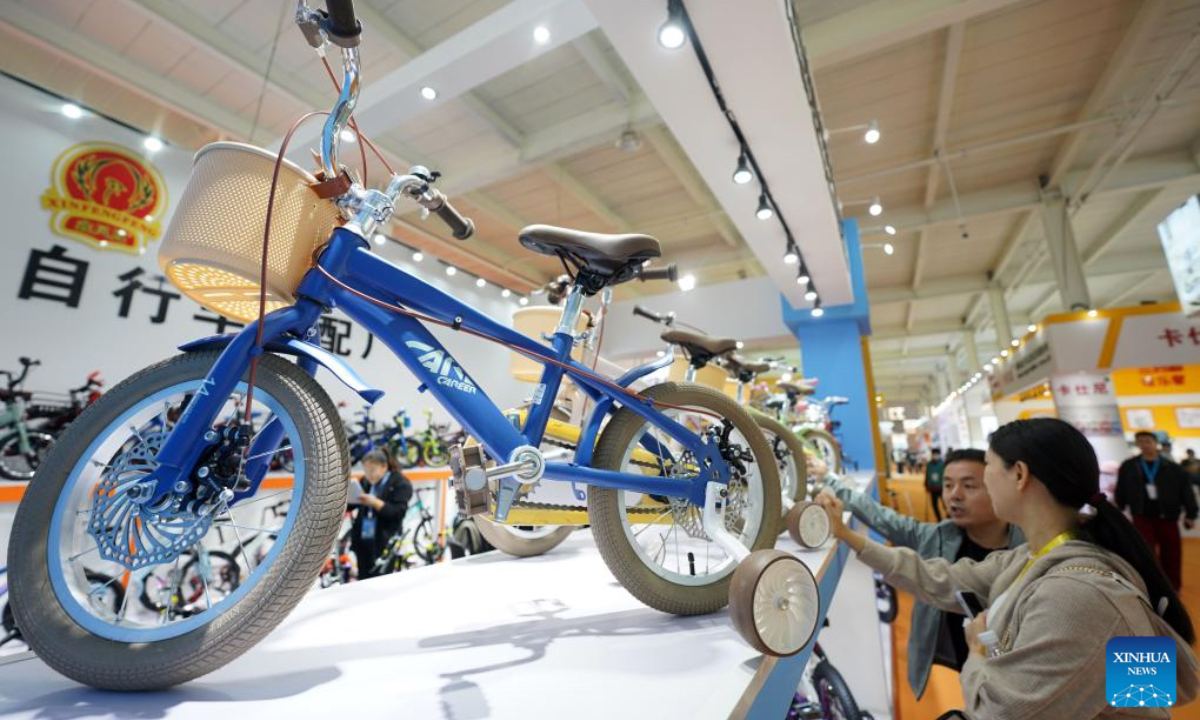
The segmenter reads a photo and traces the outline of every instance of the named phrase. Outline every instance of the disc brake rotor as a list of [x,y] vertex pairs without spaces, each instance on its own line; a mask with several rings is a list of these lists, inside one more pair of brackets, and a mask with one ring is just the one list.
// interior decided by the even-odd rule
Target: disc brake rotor
[[93,491],[93,503],[88,531],[95,541],[101,557],[132,570],[172,561],[195,544],[207,533],[212,521],[211,513],[202,515],[181,508],[179,503],[172,503],[162,510],[152,510],[138,501],[154,492],[154,485],[143,480],[157,465],[155,458],[165,439],[166,432],[139,434],[114,459],[102,474],[101,480]]

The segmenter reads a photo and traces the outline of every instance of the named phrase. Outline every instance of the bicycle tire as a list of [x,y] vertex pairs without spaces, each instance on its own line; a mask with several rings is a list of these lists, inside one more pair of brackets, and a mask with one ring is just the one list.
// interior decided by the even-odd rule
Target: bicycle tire
[[115,641],[92,633],[75,622],[65,609],[52,584],[49,571],[51,521],[59,496],[90,444],[128,409],[160,390],[203,380],[217,359],[220,351],[188,352],[146,368],[114,387],[72,423],[51,451],[16,514],[8,553],[16,620],[29,646],[53,669],[78,682],[102,689],[129,691],[165,689],[207,674],[246,652],[280,623],[312,586],[336,535],[346,501],[348,450],[336,407],[316,381],[293,363],[269,353],[259,357],[256,385],[275,400],[295,425],[306,466],[302,495],[290,510],[297,518],[277,557],[245,596],[208,622],[180,635],[150,642]]
[[443,550],[441,546],[437,541],[437,535],[433,525],[433,517],[425,516],[417,526],[413,534],[413,543],[416,553],[420,559],[428,565],[434,564],[440,560]]
[[481,535],[495,548],[509,555],[517,557],[531,557],[545,554],[566,540],[574,530],[574,526],[559,526],[545,536],[533,538],[525,537],[510,531],[506,525],[497,523],[482,517],[477,517],[476,527]]
[[840,672],[826,659],[819,662],[813,670],[812,681],[818,696],[824,716],[830,720],[860,720],[862,714],[852,693]]
[[[843,461],[840,443],[830,433],[817,429],[811,429],[803,432],[802,437],[803,441],[816,451],[818,457],[824,459],[828,462],[830,471],[840,475],[843,471]],[[818,443],[826,443],[832,450],[832,463],[828,453],[820,452]]]
[[[20,481],[31,481],[35,476],[44,456],[54,442],[54,437],[48,433],[29,429],[26,435],[32,445],[36,445],[41,452],[35,451],[34,457],[30,458],[22,454],[6,454],[6,447],[19,441],[19,436],[17,432],[12,432],[0,439],[0,477],[11,480]],[[11,458],[21,458],[24,467],[19,469],[10,463]]]
[[[782,487],[784,483],[783,468],[780,467],[781,496],[787,495],[792,504],[803,501],[807,497],[808,489],[807,457],[804,451],[804,445],[799,438],[780,422],[760,412],[751,410],[750,414],[770,440],[774,437],[783,443],[796,465],[795,485],[790,494]],[[787,530],[787,513],[790,509],[789,504],[781,504],[781,515],[777,534],[781,534]],[[773,441],[771,450],[776,450]]]

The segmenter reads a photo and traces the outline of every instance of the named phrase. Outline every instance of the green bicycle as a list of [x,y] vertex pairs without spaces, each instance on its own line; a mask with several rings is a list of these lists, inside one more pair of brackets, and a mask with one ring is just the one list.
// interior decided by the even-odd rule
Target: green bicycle
[[7,388],[0,391],[0,402],[5,403],[0,415],[0,476],[9,480],[26,481],[32,479],[54,440],[52,435],[27,425],[26,403],[32,399],[32,393],[20,389],[33,366],[41,365],[40,361],[20,357],[22,369],[19,375],[9,371],[0,371],[0,375],[7,376]]

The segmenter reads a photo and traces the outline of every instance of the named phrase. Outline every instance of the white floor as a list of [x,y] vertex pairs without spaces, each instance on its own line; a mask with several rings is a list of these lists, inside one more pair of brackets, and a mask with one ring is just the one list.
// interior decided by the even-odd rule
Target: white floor
[[[615,583],[585,530],[548,555],[518,561],[496,553],[311,594],[267,640],[218,672],[171,691],[145,694],[105,693],[82,687],[56,674],[35,657],[0,665],[0,716],[7,718],[302,718],[339,716],[465,720],[480,718],[727,718],[753,675],[758,659],[732,628],[726,614],[677,619],[646,608]],[[815,550],[801,555],[816,572],[826,553]],[[780,548],[799,551],[783,536]]]

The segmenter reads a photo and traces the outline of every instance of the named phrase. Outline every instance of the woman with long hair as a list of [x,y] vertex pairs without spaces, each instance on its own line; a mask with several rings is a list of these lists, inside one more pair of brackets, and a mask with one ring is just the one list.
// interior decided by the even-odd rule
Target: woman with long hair
[[[968,718],[1019,718],[1170,717],[1168,708],[1126,710],[1120,697],[1106,697],[1106,645],[1113,637],[1166,636],[1176,642],[1177,704],[1192,700],[1200,689],[1200,665],[1189,646],[1195,638],[1191,619],[1133,525],[1099,492],[1099,467],[1093,447],[1075,427],[1057,419],[1039,418],[1008,423],[992,434],[984,479],[997,516],[1021,528],[1029,542],[1023,547],[992,553],[984,561],[923,559],[907,548],[886,548],[849,529],[842,522],[842,503],[828,494],[817,499],[828,510],[835,535],[854,549],[863,562],[884,574],[887,581],[946,611],[960,611],[956,591],[975,594],[986,608],[965,630],[971,653],[960,675]],[[1152,684],[1151,679],[1132,677],[1129,686]],[[1080,509],[1090,505],[1095,513],[1081,516]]]
[[380,447],[368,452],[362,460],[363,468],[362,484],[365,491],[352,501],[359,506],[351,530],[351,547],[357,559],[359,580],[375,576],[374,564],[382,549],[394,535],[402,531],[402,524],[413,495],[413,488],[409,480],[403,475],[396,459],[386,448]]

